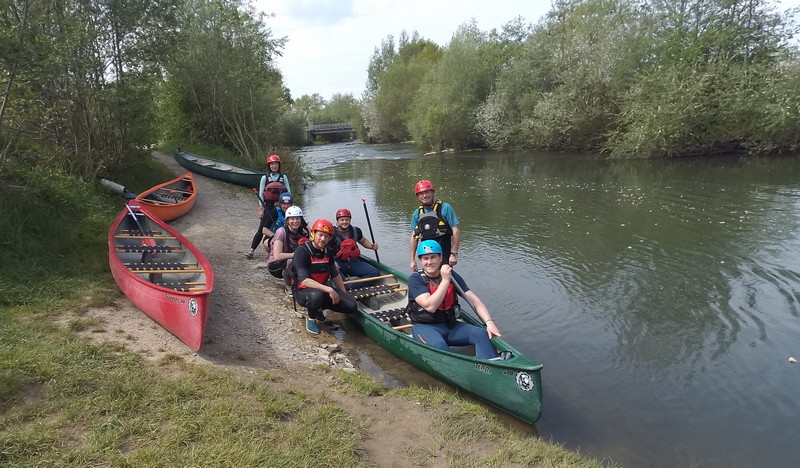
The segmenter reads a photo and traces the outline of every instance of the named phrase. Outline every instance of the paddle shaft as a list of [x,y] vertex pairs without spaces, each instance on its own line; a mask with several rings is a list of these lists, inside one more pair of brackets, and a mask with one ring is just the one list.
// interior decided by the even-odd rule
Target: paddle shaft
[[[362,198],[362,202],[366,217],[371,238],[373,245],[375,242],[375,238],[371,224],[365,199],[366,198]],[[380,262],[379,257],[377,250],[375,250],[376,261]]]
[[477,318],[482,324],[487,325],[480,316],[475,308],[472,304],[466,297],[465,293],[461,287],[455,279],[456,278],[451,278],[451,284],[453,284],[459,296],[460,296],[467,302]]
[[[144,234],[145,232],[142,226],[133,210],[131,209],[130,205],[126,204],[126,207],[130,215],[134,220],[141,233]],[[142,253],[142,261],[144,261],[147,253],[146,251]],[[152,252],[154,254],[157,253],[154,248]],[[145,245],[143,241],[142,247],[143,246],[148,247],[150,246]]]

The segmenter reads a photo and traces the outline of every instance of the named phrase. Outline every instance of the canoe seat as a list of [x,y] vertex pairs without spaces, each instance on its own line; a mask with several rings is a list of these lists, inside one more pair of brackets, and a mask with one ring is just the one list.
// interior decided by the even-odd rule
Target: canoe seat
[[180,246],[153,246],[131,245],[115,245],[117,252],[140,253],[185,253],[185,250]]
[[373,312],[369,313],[382,322],[398,322],[405,319],[410,319],[404,308],[393,309]]
[[196,263],[161,262],[131,262],[124,265],[132,272],[135,273],[202,273],[204,270]]
[[360,300],[381,295],[394,293],[398,291],[398,283],[394,283],[390,284],[381,284],[347,290],[356,300]]

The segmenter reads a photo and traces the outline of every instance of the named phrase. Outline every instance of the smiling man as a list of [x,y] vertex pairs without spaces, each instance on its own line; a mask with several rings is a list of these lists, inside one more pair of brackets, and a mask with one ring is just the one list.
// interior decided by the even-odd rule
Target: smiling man
[[429,180],[420,180],[415,186],[415,193],[421,205],[413,212],[410,226],[411,232],[409,253],[410,257],[410,267],[412,271],[417,271],[416,258],[415,254],[420,241],[429,240],[434,240],[442,246],[442,258],[444,263],[454,266],[458,263],[458,250],[461,237],[458,218],[453,208],[450,204],[434,199],[434,186]]

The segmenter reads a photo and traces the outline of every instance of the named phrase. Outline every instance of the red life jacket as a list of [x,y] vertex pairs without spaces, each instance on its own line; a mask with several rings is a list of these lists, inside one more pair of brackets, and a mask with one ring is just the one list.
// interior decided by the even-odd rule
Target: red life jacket
[[277,181],[269,182],[265,187],[262,195],[265,201],[277,201],[281,193],[285,192],[286,188],[284,184],[279,180]]
[[[324,249],[322,257],[317,257],[309,242],[300,244],[308,249],[311,263],[309,267],[309,276],[315,281],[321,284],[325,284],[331,276],[331,259],[328,254],[328,249]],[[301,284],[297,284],[298,288],[307,288]]]
[[[436,310],[446,311],[452,309],[457,302],[457,295],[453,283],[456,279],[451,279],[450,283],[448,284],[448,288],[445,294],[445,296],[442,302]],[[426,276],[423,277],[427,284],[431,294],[433,294],[437,289],[438,285],[431,279]]]
[[354,239],[344,239],[339,246],[339,251],[336,253],[335,258],[341,261],[347,261],[353,258],[359,257],[361,253],[357,243]]

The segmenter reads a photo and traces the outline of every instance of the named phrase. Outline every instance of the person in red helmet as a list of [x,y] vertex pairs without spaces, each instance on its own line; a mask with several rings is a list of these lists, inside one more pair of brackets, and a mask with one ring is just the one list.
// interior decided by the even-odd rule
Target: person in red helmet
[[[360,251],[358,244],[367,249],[378,251],[378,244],[370,241],[363,234],[361,229],[351,224],[352,214],[350,210],[343,208],[336,211],[336,226],[334,236],[330,244],[334,253],[337,265],[341,273],[347,277],[354,276],[361,278],[374,277],[379,275],[378,269],[360,259]],[[362,283],[354,287],[361,287],[371,285]]]
[[429,180],[420,180],[414,187],[415,193],[421,205],[413,212],[410,226],[411,232],[409,255],[410,261],[409,265],[412,271],[417,271],[416,254],[417,246],[420,241],[431,239],[436,241],[442,246],[442,262],[454,267],[458,262],[458,257],[461,234],[458,226],[459,220],[454,209],[450,204],[434,198],[434,186]]
[[252,241],[250,251],[245,255],[248,259],[252,259],[255,253],[255,249],[262,240],[265,234],[263,232],[265,227],[273,222],[264,218],[275,208],[283,194],[291,194],[289,181],[285,174],[281,173],[281,160],[279,156],[274,154],[268,156],[266,160],[267,168],[267,172],[261,177],[257,194],[260,203],[258,211],[258,216],[260,223]]
[[322,323],[327,324],[331,322],[323,314],[323,309],[329,309],[342,313],[357,313],[357,305],[355,300],[346,290],[341,276],[334,260],[334,256],[328,245],[334,234],[334,227],[330,221],[323,219],[318,219],[311,225],[310,234],[311,240],[304,243],[294,252],[292,264],[292,281],[294,298],[299,305],[307,308],[306,328],[310,333],[319,334],[318,324]]

